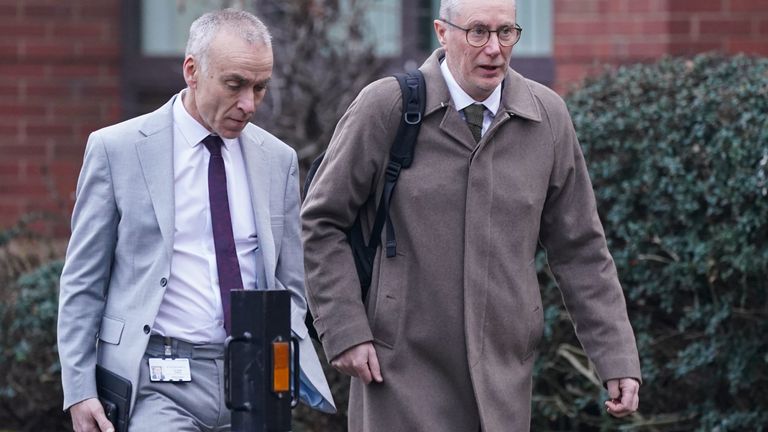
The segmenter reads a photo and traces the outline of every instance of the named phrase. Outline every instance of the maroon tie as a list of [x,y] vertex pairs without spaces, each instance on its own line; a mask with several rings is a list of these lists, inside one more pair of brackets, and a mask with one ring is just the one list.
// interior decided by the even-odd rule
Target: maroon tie
[[221,297],[226,331],[230,335],[231,329],[230,290],[243,290],[243,285],[235,245],[227,192],[227,185],[225,168],[221,150],[223,143],[219,136],[209,135],[202,142],[211,154],[208,167],[208,184],[211,218]]

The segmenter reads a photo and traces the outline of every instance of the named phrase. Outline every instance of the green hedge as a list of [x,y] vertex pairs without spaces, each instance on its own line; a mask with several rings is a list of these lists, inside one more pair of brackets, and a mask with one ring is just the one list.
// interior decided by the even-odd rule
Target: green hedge
[[0,427],[28,431],[70,430],[69,421],[62,411],[62,397],[60,379],[60,369],[56,344],[56,324],[58,297],[58,281],[63,263],[57,259],[50,242],[29,235],[25,220],[17,226],[0,232]]
[[[768,59],[703,55],[690,60],[667,59],[654,64],[625,67],[591,80],[567,98],[579,139],[584,148],[609,243],[627,295],[630,314],[638,340],[645,383],[641,389],[641,414],[623,423],[610,420],[593,401],[596,387],[568,366],[560,344],[577,344],[561,308],[552,306],[547,310],[548,348],[542,355],[538,373],[536,409],[557,420],[549,423],[543,421],[533,430],[548,430],[556,425],[569,430],[614,430],[619,427],[666,431],[729,431],[762,430],[768,425],[768,294]],[[551,305],[557,294],[549,288],[545,291]]]

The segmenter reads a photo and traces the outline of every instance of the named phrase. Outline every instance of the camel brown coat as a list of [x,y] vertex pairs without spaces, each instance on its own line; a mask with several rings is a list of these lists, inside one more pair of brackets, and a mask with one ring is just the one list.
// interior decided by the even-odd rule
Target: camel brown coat
[[349,410],[350,432],[437,432],[492,432],[527,431],[530,426],[532,366],[543,325],[543,310],[534,261],[538,241],[544,245],[580,340],[603,380],[622,377],[640,377],[638,354],[615,267],[606,245],[585,163],[564,102],[554,92],[509,70],[503,83],[501,108],[478,145],[454,106],[438,65],[444,53],[440,48],[421,66],[426,80],[427,107],[411,168],[401,171],[390,210],[397,238],[397,257],[377,255],[371,291],[364,305],[351,254],[342,231],[351,225],[359,208],[365,205],[369,231],[388,156],[401,116],[401,97],[397,82],[391,76],[371,84],[360,93],[337,126],[324,161],[313,182],[302,211],[308,296],[318,332],[329,360],[358,343],[374,340],[385,382],[367,385],[353,378]]

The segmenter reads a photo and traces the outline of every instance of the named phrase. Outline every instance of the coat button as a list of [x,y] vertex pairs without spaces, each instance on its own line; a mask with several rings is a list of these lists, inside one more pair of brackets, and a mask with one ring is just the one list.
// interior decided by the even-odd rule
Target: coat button
[[164,276],[162,279],[161,277],[160,283],[161,287],[166,287],[167,283],[167,280]]
[[145,325],[143,328],[143,332],[146,334],[149,334],[151,329],[149,325]]

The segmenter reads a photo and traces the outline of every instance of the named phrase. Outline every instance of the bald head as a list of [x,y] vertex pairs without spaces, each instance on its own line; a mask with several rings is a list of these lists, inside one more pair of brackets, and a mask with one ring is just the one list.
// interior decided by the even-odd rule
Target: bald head
[[[451,20],[454,18],[457,12],[461,7],[465,3],[482,3],[482,0],[441,0],[440,4],[439,13],[439,17],[444,19]],[[512,4],[513,8],[516,8],[516,0],[507,0]]]
[[263,45],[271,48],[271,36],[267,28],[260,19],[248,12],[229,8],[231,9],[217,10],[204,14],[193,22],[190,28],[186,49],[185,57],[191,56],[196,58],[202,70],[206,70],[209,62],[208,52],[212,42],[219,33],[225,31],[237,37],[251,45]]

